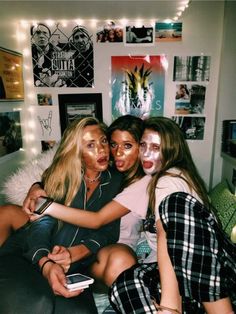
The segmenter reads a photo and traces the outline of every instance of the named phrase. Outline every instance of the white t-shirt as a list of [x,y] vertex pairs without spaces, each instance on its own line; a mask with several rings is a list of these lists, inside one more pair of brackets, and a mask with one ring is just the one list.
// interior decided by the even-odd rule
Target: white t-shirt
[[[149,182],[150,182],[151,176],[146,175],[146,176],[132,184],[126,188],[113,199],[130,210],[131,212],[121,218],[120,233],[120,237],[118,241],[119,243],[123,243],[128,245],[135,251],[138,242],[141,236],[142,220],[146,218],[147,211],[149,198],[147,191],[147,187]],[[145,235],[146,239],[148,237]]]
[[142,219],[146,219],[147,207],[148,209],[149,196],[147,190],[148,185],[151,179],[151,176],[147,175],[127,187],[113,199],[115,201],[119,203],[123,206],[130,210],[133,214]]
[[[148,206],[149,196],[147,190],[148,185],[152,177],[147,175],[146,176],[126,188],[119,194],[113,199],[130,210],[132,214],[145,220]],[[201,200],[194,190],[190,190],[190,189],[186,181],[178,177],[174,177],[167,175],[160,178],[157,184],[155,192],[156,201],[155,212],[155,217],[156,221],[160,219],[159,210],[159,206],[162,200],[167,196],[173,193],[178,192],[183,192],[187,193],[198,199],[202,204]],[[149,232],[145,232],[145,236],[152,251],[148,257],[148,262],[156,262],[157,258],[156,249],[157,251],[156,235]],[[176,168],[172,168],[167,171],[170,173],[177,174],[181,174],[181,171]],[[126,228],[124,224],[123,228]]]
[[[196,192],[192,189],[190,190],[189,186],[188,186],[187,182],[179,177],[175,177],[167,175],[162,177],[158,180],[158,181],[155,193],[155,197],[156,201],[155,206],[155,215],[156,221],[161,218],[160,217],[159,210],[159,206],[163,199],[169,195],[176,192],[184,192],[190,194],[202,203],[201,199],[199,197]],[[172,168],[167,171],[170,173],[180,175],[185,178],[183,174],[181,175],[181,171],[176,168]]]

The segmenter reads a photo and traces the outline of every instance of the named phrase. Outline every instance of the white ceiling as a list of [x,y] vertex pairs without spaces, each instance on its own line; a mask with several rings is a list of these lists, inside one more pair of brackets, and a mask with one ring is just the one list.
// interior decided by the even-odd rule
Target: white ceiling
[[161,1],[157,0],[152,1],[150,0],[115,0],[90,0],[84,1],[76,0],[68,1],[48,0],[44,1],[34,0],[23,1],[19,0],[11,1],[13,0],[7,0],[3,1],[0,1],[0,16],[6,18],[6,16],[22,19],[26,16],[27,18],[31,15],[32,19],[37,18],[37,19],[41,18],[73,19],[81,17],[85,19],[89,19],[93,18],[102,19],[135,18],[153,18],[163,20],[168,18],[173,19],[187,0],[165,0]]

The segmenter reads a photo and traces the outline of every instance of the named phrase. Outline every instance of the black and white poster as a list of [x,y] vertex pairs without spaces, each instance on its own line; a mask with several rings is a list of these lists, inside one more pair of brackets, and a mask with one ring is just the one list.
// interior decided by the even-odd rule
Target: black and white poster
[[31,26],[31,41],[32,57],[34,80],[34,86],[39,87],[94,87],[94,56],[92,34],[86,27],[71,22],[67,24],[57,23],[49,26],[43,23],[39,23]]

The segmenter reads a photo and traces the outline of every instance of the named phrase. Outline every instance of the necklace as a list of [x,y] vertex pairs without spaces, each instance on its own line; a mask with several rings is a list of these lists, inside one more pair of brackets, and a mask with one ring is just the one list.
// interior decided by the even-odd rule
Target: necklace
[[84,174],[84,178],[89,182],[87,183],[92,183],[97,181],[100,177],[101,176],[101,172],[100,172],[97,177],[96,177],[93,179],[91,179],[85,175]]

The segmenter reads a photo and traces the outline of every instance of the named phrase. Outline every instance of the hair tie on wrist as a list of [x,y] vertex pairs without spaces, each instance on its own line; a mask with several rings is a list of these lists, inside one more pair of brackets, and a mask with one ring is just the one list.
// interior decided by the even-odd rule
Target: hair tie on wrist
[[49,259],[45,261],[42,265],[40,269],[41,274],[43,274],[43,270],[45,265],[49,262],[53,263],[54,265],[55,263],[53,260]]

